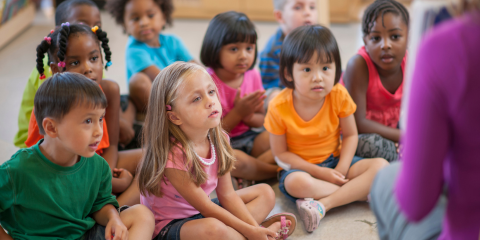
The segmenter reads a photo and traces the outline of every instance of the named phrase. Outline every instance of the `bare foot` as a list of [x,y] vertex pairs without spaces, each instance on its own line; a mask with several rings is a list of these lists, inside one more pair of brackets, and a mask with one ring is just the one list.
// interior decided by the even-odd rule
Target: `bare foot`
[[[279,236],[275,239],[282,239],[281,236],[280,229],[281,231],[281,222],[279,221],[272,224],[268,227],[267,228],[277,233],[278,235]],[[291,225],[291,221],[289,220],[287,220],[286,223],[287,230],[286,230],[285,234],[288,234],[288,230]]]

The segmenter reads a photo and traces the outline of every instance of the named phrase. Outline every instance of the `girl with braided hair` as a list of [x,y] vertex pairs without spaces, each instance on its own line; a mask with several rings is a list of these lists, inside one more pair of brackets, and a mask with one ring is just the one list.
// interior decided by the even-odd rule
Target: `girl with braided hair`
[[[103,73],[103,68],[107,69],[111,64],[111,53],[108,43],[107,34],[102,29],[97,26],[91,28],[83,24],[69,24],[68,22],[63,24],[56,30],[51,32],[37,47],[37,69],[40,75],[40,79],[45,78],[45,70],[43,66],[43,58],[47,52],[51,69],[53,74],[63,72],[72,72],[79,73],[84,75],[101,86]],[[119,91],[114,98],[109,98],[112,96],[106,95],[108,104],[105,117],[104,126],[104,134],[101,142],[98,144],[96,152],[104,158],[108,163],[112,171],[114,177],[112,180],[112,192],[116,194],[122,193],[117,199],[120,205],[131,205],[139,203],[139,194],[137,184],[131,184],[136,168],[141,156],[141,150],[137,149],[124,151],[119,152],[117,146],[118,142],[119,124]],[[39,133],[37,121],[32,117],[29,124],[28,138],[25,144],[29,147],[36,144],[43,136]],[[105,62],[102,58],[101,47],[105,54]]]
[[398,159],[397,149],[400,133],[398,126],[400,114],[400,106],[402,97],[408,33],[409,19],[409,13],[402,4],[394,0],[377,0],[365,10],[362,23],[364,46],[360,48],[357,54],[351,58],[341,81],[349,92],[357,106],[357,110],[354,114],[359,134],[359,140],[356,155],[367,158],[381,157],[391,161]]

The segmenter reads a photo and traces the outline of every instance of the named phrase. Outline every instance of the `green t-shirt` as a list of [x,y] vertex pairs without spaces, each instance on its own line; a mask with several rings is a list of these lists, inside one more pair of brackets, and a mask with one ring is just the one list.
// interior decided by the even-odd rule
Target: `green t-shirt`
[[78,163],[70,167],[63,167],[53,163],[44,156],[39,149],[39,144],[44,140],[40,140],[36,145],[18,151],[6,162],[0,166],[0,223],[14,239],[33,239],[37,240],[52,239],[79,239],[88,230],[94,226],[95,222],[91,215],[107,204],[111,204],[118,208],[118,204],[115,198],[111,193],[112,189],[111,181],[112,177],[109,166],[103,158],[96,154],[90,158],[82,157]]

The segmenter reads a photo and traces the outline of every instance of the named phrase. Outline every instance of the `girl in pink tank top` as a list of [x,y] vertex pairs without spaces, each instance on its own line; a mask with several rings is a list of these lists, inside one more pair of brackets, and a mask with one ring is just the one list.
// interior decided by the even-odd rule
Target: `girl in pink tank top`
[[397,149],[400,133],[398,126],[403,88],[403,82],[408,34],[409,15],[404,6],[399,2],[392,0],[386,0],[374,5],[377,7],[368,7],[365,11],[362,23],[364,46],[360,48],[356,55],[351,58],[341,81],[346,87],[358,107],[355,115],[359,136],[359,141],[356,155],[367,158],[381,157],[390,161],[398,159]]

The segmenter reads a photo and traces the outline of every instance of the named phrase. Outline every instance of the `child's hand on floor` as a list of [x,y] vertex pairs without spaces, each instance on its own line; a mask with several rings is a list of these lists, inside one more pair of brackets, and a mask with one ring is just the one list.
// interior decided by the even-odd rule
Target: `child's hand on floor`
[[345,176],[341,173],[334,169],[329,168],[325,167],[317,167],[315,173],[313,177],[335,184],[339,186],[341,186],[348,182],[349,180],[345,178]]
[[108,240],[128,240],[128,230],[119,217],[115,217],[110,219],[105,229],[105,239]]
[[264,95],[265,91],[258,91],[248,94],[244,95],[246,96],[241,97],[241,92],[240,88],[239,88],[236,95],[234,105],[234,109],[231,111],[235,110],[242,118],[242,119],[248,117],[249,115],[253,115],[253,113],[262,107],[263,107],[265,97]]

